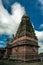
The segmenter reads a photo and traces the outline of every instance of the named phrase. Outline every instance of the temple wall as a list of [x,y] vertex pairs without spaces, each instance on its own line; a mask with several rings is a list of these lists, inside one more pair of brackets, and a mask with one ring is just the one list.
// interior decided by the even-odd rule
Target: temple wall
[[36,49],[34,45],[34,47],[23,45],[24,46],[20,46],[12,48],[12,53],[11,54],[13,57],[12,58],[16,59],[14,58],[18,59],[26,61],[24,60],[30,60],[36,57],[36,59],[38,54],[37,50],[38,52],[37,47]]

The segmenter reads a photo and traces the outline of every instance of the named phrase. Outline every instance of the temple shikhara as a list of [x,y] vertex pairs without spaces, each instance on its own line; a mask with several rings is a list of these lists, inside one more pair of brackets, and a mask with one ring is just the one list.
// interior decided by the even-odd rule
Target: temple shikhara
[[39,48],[38,44],[38,40],[35,34],[35,32],[33,27],[30,21],[30,17],[29,16],[25,14],[26,15],[23,15],[22,19],[18,28],[17,33],[16,31],[16,35],[15,38],[13,34],[12,37],[12,42],[11,42],[7,39],[6,43],[7,42],[6,48],[0,48],[0,59],[8,59],[13,60],[26,61],[37,60],[38,58],[38,46]]

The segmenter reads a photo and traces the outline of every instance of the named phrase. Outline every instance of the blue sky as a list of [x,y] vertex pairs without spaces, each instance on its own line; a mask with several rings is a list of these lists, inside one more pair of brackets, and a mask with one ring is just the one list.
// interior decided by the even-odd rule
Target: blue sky
[[25,9],[27,13],[30,17],[32,22],[33,22],[35,29],[38,30],[42,31],[43,29],[42,27],[41,29],[39,28],[40,24],[43,24],[43,16],[41,7],[42,5],[40,1],[38,0],[32,0],[34,1],[30,0],[5,0],[7,1],[3,0],[2,0],[4,7],[7,9],[10,14],[12,13],[11,10],[11,5],[15,3],[16,2],[20,3]]
[[[17,11],[20,8],[21,10],[20,11],[23,10],[23,12],[21,12],[20,14],[22,13],[23,14],[23,12],[26,12],[28,14],[28,16],[30,16],[31,23],[33,24],[37,36],[39,40],[39,45],[41,45],[41,48],[38,50],[41,52],[43,51],[43,0],[0,0],[0,3],[2,1],[2,4],[0,5],[1,6],[3,11],[2,11],[6,16],[9,15],[10,17],[15,17],[12,14],[15,14],[15,12],[12,12],[12,9],[16,11],[14,8],[15,8],[15,5],[17,5],[18,8],[17,8]],[[6,39],[10,37],[11,40],[11,36],[9,36],[8,34],[5,34],[5,32],[2,32],[2,34],[0,34],[0,41],[4,41],[0,43],[0,48],[2,44],[2,46],[5,46],[6,43]],[[3,20],[7,20],[5,16],[5,19],[2,18]],[[8,14],[5,14],[6,10]],[[19,26],[15,26],[15,28]],[[18,3],[20,6],[17,5]],[[3,10],[4,7],[5,11]],[[15,22],[15,24],[17,23]],[[0,26],[2,26],[2,24]],[[19,14],[17,13],[17,14]],[[5,31],[5,29],[4,30]],[[16,4],[15,4],[16,3]],[[3,6],[3,7],[2,6]],[[3,16],[2,16],[3,17]],[[8,18],[8,17],[7,17]],[[14,20],[14,19],[13,19]],[[6,21],[5,21],[6,22]],[[1,29],[2,30],[2,29]],[[12,30],[11,30],[12,31]]]

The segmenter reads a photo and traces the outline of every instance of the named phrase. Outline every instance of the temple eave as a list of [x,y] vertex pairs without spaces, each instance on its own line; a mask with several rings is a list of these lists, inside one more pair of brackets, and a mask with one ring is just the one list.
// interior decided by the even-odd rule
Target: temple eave
[[30,46],[33,47],[31,46],[40,47],[38,45],[28,44],[17,44],[19,45],[16,44],[12,45],[11,49],[12,48],[22,46],[27,45],[25,46]]
[[13,44],[19,41],[25,40],[29,40],[34,42],[37,43],[38,43],[38,40],[35,39],[27,36],[23,36],[21,37],[16,39],[11,43]]

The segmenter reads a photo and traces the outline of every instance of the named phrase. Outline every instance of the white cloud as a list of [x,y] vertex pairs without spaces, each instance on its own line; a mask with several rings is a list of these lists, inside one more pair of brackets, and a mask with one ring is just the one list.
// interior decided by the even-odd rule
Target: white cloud
[[43,31],[35,31],[36,35],[37,36],[39,41],[43,41]]
[[43,0],[39,0],[39,1],[43,6]]
[[17,3],[13,4],[12,9],[12,16],[13,20],[16,20],[19,24],[21,20],[21,18],[25,12],[24,6],[23,8],[19,3],[15,2]]
[[39,52],[39,53],[43,52],[43,43],[41,42],[39,42],[39,47],[40,45]]
[[[38,36],[38,41],[40,48],[39,49],[39,53],[42,52],[43,52],[43,31],[35,31],[37,38]],[[40,2],[41,6],[40,5],[41,15],[43,15],[43,0],[37,0]],[[41,24],[39,28],[39,29],[43,28],[43,24]]]
[[17,2],[12,5],[12,15],[9,14],[6,9],[5,10],[2,4],[1,0],[0,1],[0,33],[15,34],[16,33],[18,26],[21,20],[21,18],[25,12],[24,6],[23,8],[18,2],[17,4]]
[[34,29],[34,24],[32,22],[32,26]]
[[37,31],[35,30],[36,35],[38,39],[38,43],[40,47],[39,49],[39,53],[42,52],[43,52],[43,31]]
[[40,5],[41,15],[43,15],[43,0],[37,0],[40,2],[41,6]]
[[42,23],[39,27],[39,28],[43,28],[43,24]]

